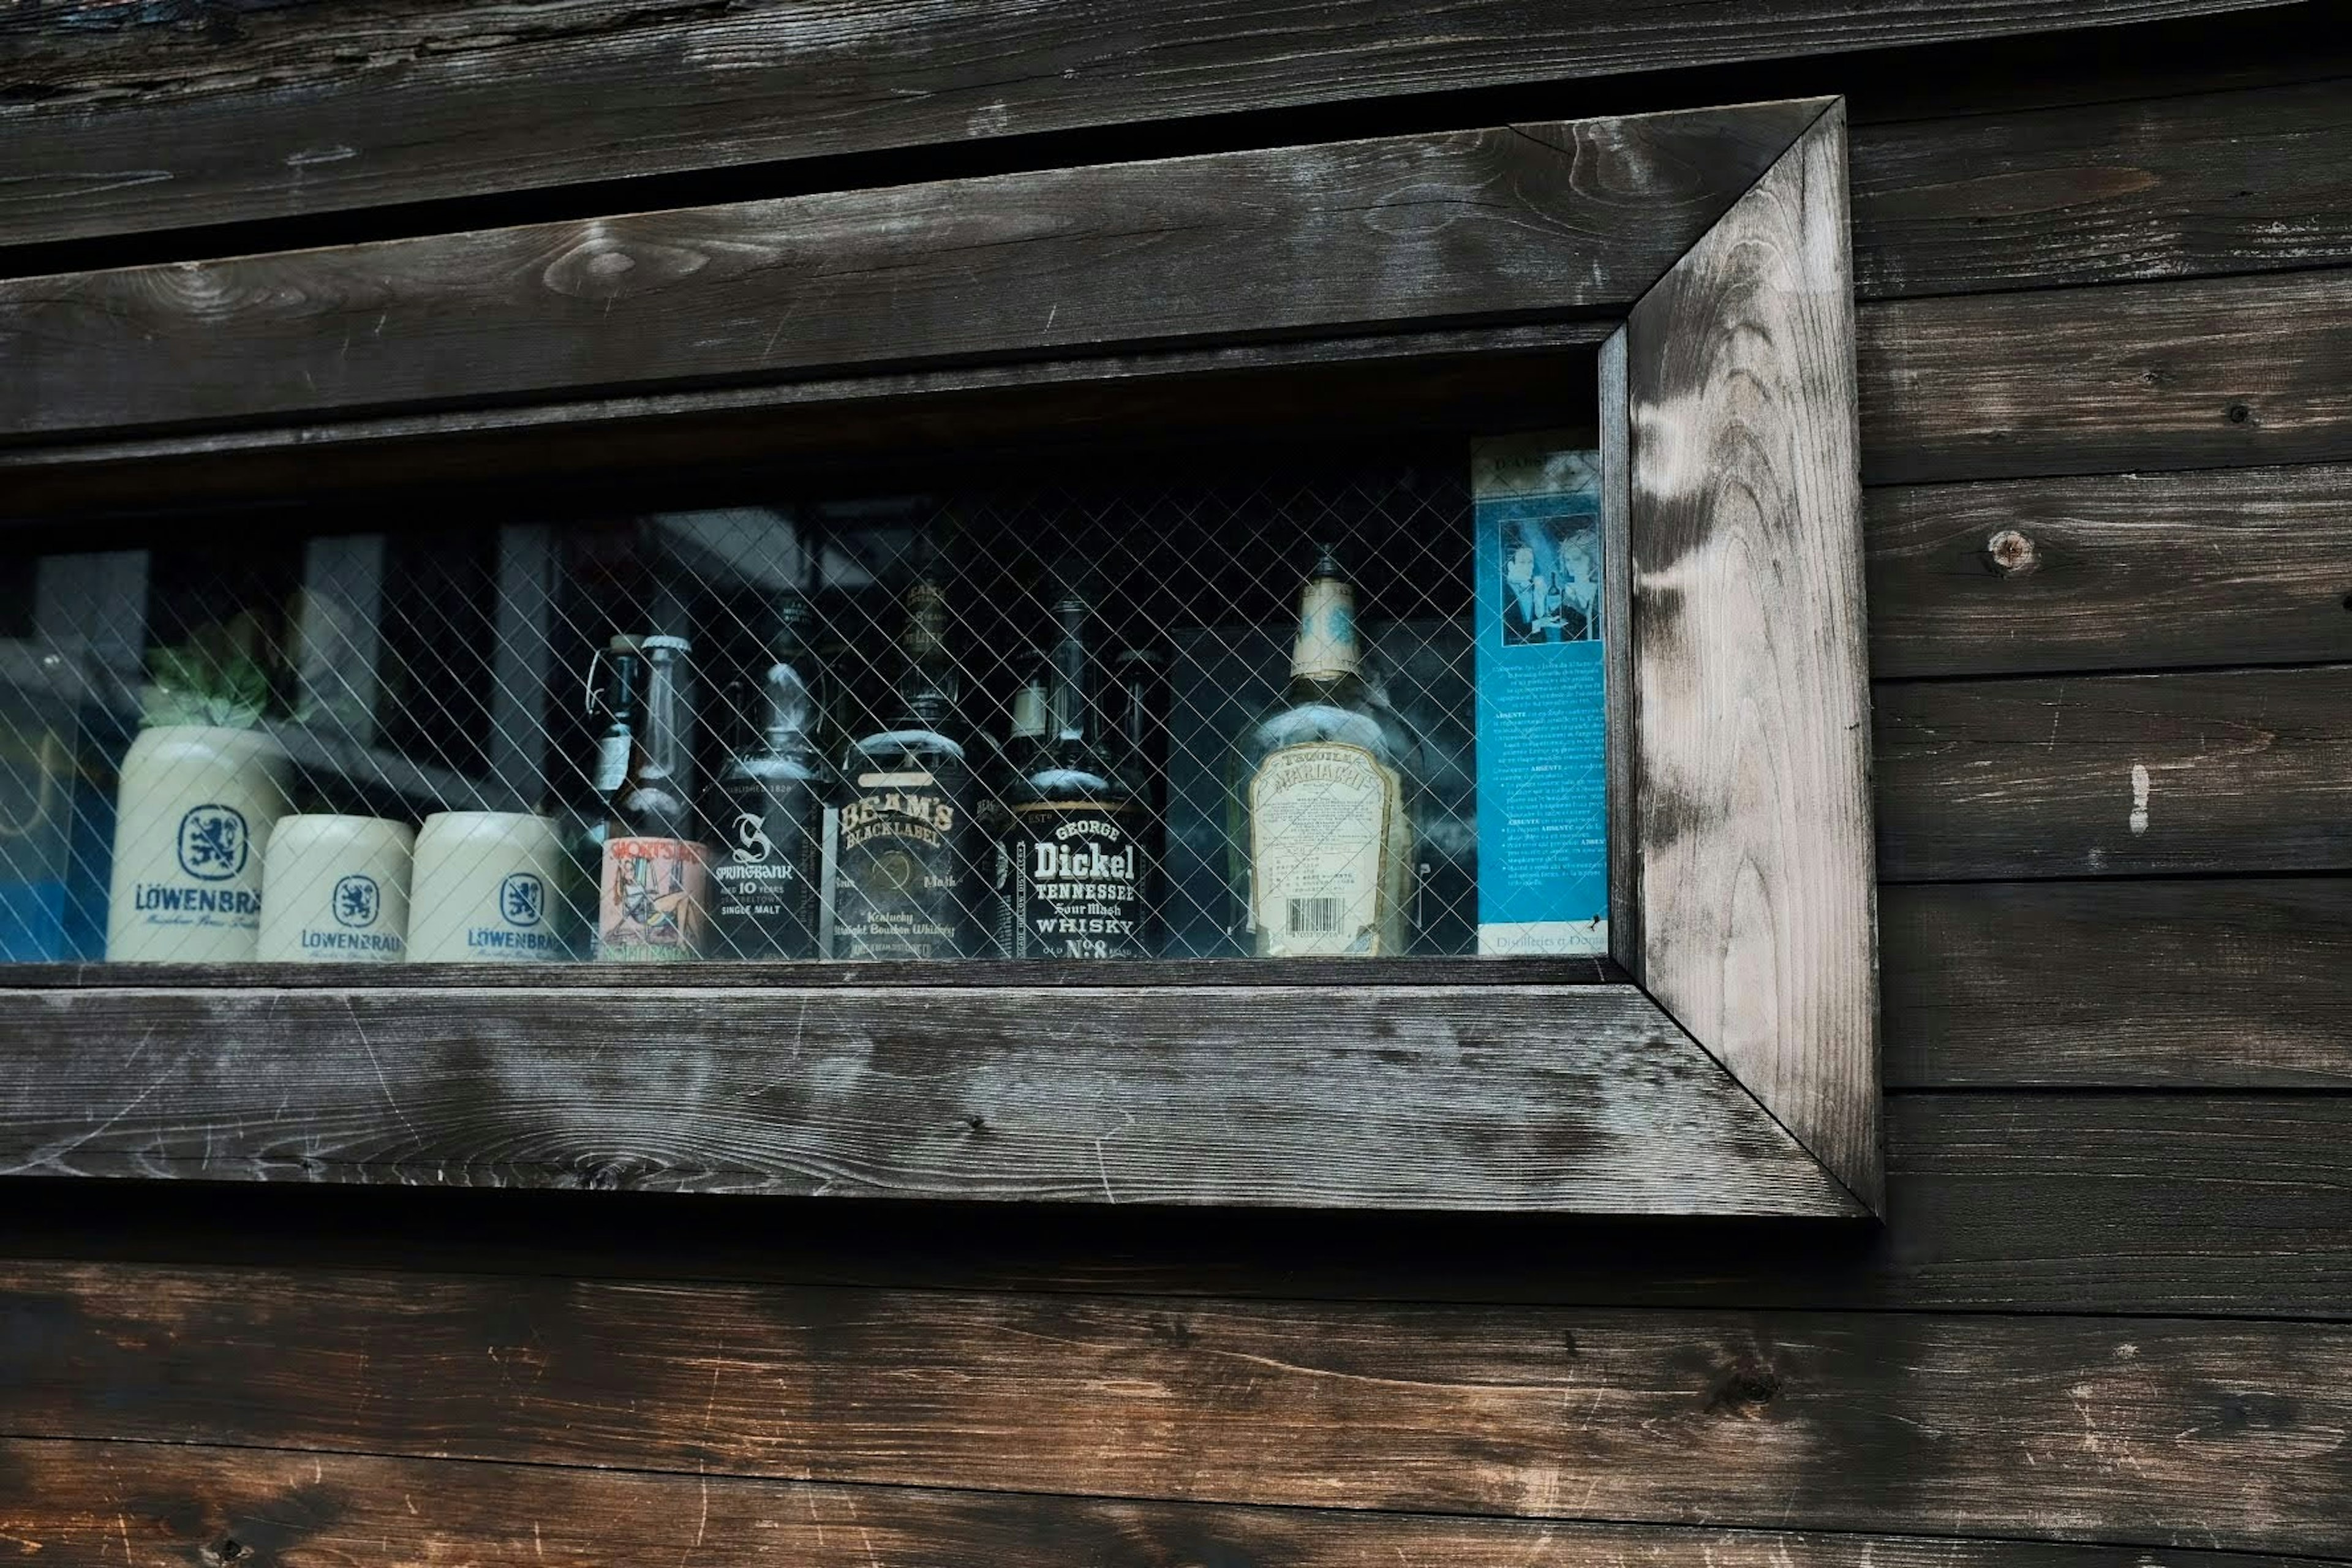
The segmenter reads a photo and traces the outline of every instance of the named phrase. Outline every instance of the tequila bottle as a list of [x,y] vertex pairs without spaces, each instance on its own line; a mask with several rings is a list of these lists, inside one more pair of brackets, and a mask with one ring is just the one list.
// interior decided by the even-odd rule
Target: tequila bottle
[[1242,927],[1255,954],[1278,957],[1392,956],[1409,950],[1414,863],[1411,811],[1420,756],[1412,733],[1367,689],[1352,586],[1331,547],[1325,546],[1302,592],[1287,685],[1274,706],[1238,735],[1233,760],[1230,823]]

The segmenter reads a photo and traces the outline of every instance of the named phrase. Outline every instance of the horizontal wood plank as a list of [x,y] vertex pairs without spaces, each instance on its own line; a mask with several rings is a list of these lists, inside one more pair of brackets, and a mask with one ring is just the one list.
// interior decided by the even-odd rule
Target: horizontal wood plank
[[2352,530],[2342,526],[2352,466],[2316,466],[1887,488],[1866,491],[1872,667],[1878,677],[1978,675],[2352,660]]
[[[2128,1547],[1448,1518],[829,1485],[794,1481],[167,1445],[0,1438],[0,1530],[25,1556],[98,1563],[121,1553],[177,1563],[249,1560],[276,1568],[347,1568],[352,1563],[523,1563],[604,1568],[619,1555],[683,1562],[763,1560],[821,1568],[1003,1568],[1009,1563],[1158,1568],[1181,1563],[1297,1568],[1675,1568],[1698,1553],[1717,1568],[2144,1568],[2141,1554]],[[2287,1568],[2299,1559],[2193,1551],[2168,1554],[2181,1568]]]
[[[1559,255],[1574,253],[1584,166],[1526,136],[1498,132],[1029,175],[141,269],[0,282],[0,335],[21,372],[0,388],[0,431],[29,440],[142,425],[183,429],[104,458],[136,465],[281,445],[270,424],[295,421],[313,479],[332,482],[332,447],[546,423],[536,409],[485,409],[418,426],[417,407],[570,396],[562,421],[616,426],[689,416],[710,395],[677,383],[839,370],[857,393],[878,367],[865,357],[1114,352],[1175,333],[1333,331],[1466,314],[1490,320],[1611,297],[1667,247],[1591,279],[1559,273]],[[2352,359],[2352,269],[2144,285],[1961,296],[1867,305],[1857,317],[1864,478],[1883,484],[2352,461],[2352,426],[2339,369]],[[823,382],[750,389],[740,417],[787,413]],[[13,453],[12,468],[89,465],[71,443]],[[1330,183],[1302,205],[1275,171],[1312,167]],[[1135,202],[1096,205],[1082,185],[1135,184]],[[776,215],[822,211],[824,226],[782,230]],[[252,428],[188,434],[189,425],[226,420]],[[382,413],[321,425],[317,413]],[[640,395],[580,401],[625,384]]]
[[1649,1213],[1857,1214],[1858,1206],[1740,1087],[1633,986],[1150,989],[859,988],[629,989],[67,990],[15,994],[6,1051],[26,1067],[0,1087],[5,1173],[556,1187],[1099,1203]]
[[1897,880],[1994,879],[2022,877],[2345,870],[2352,868],[2352,665],[2280,669],[1881,684],[1874,698],[1877,825],[1882,876]]
[[2342,112],[2347,83],[2337,80],[2226,92],[2209,92],[1867,126],[1854,139],[1855,282],[1864,298],[1887,298],[2332,267],[2352,263],[2352,126]]
[[1963,884],[1886,889],[1880,908],[1888,1081],[1905,1087],[2352,1087],[2352,878]]
[[[898,10],[578,0],[523,9],[497,4],[238,5],[206,7],[202,23],[81,0],[39,0],[0,23],[8,92],[0,133],[0,245],[223,224],[682,171],[1463,89],[2246,10],[2248,0],[2086,0],[2061,14],[2018,0],[1931,0],[1860,10],[1840,0],[1682,3],[1668,16],[1588,0],[1532,12],[1510,0],[1436,0],[1404,13],[1369,0],[1271,10],[1240,0],[1110,5],[1076,18],[1053,8],[937,3]],[[549,135],[548,128],[593,120],[594,138]]]
[[950,1289],[1563,1304],[2352,1318],[2352,1096],[2300,1094],[1976,1093],[1897,1093],[1888,1100],[1889,1223],[1883,1228],[1731,1220],[1639,1225],[1554,1217],[1026,1207],[982,1227],[959,1209],[712,1198],[685,1204],[665,1194],[121,1183],[13,1184],[0,1206],[0,1257],[290,1268],[392,1268]]
[[597,391],[1010,355],[1038,358],[1171,342],[1559,315],[1631,303],[1822,111],[1819,100],[1719,110],[1559,122],[898,186],[194,263],[0,282],[0,435],[16,437]]
[[2342,1499],[2352,1488],[2352,1325],[2053,1318],[1244,1302],[16,1264],[5,1277],[0,1355],[13,1436],[135,1438],[592,1466],[625,1453],[637,1468],[835,1481],[1716,1526],[1985,1532],[2326,1554],[2352,1551]]
[[1863,311],[1858,353],[1865,481],[1878,484],[2333,461],[2352,459],[2352,406],[2344,396],[2345,366],[2352,362],[2352,269],[1882,302]]

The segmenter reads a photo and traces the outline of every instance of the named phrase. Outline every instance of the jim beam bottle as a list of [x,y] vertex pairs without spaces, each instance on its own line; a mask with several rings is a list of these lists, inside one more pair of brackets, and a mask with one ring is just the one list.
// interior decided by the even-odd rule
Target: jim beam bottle
[[625,658],[635,658],[643,674],[631,707],[636,719],[625,740],[609,728],[599,745],[600,786],[612,777],[617,759],[620,777],[606,794],[608,826],[601,858],[595,954],[602,962],[679,962],[702,956],[707,943],[710,897],[710,851],[702,839],[695,806],[688,658],[691,646],[681,637],[654,635],[614,637],[606,655],[617,668]]
[[1255,953],[1277,957],[1391,956],[1408,951],[1414,860],[1410,812],[1417,749],[1409,731],[1370,700],[1365,685],[1352,587],[1331,548],[1325,546],[1302,592],[1287,686],[1274,707],[1238,737],[1233,795],[1242,919]]
[[1148,897],[1151,870],[1148,810],[1111,761],[1103,740],[1092,696],[1086,628],[1089,612],[1086,601],[1072,594],[1055,605],[1062,626],[1042,714],[1031,688],[1015,711],[1016,746],[1026,718],[1042,733],[1029,737],[1025,764],[1007,787],[1003,860],[1010,871],[1007,911],[1012,957],[1135,958],[1151,954]]
[[821,876],[829,776],[812,738],[814,716],[806,646],[807,604],[796,596],[777,605],[769,665],[747,689],[738,723],[751,732],[740,737],[719,780],[717,819],[719,858],[715,868],[714,949],[719,956],[748,960],[810,958],[819,955]]
[[849,800],[840,810],[835,957],[849,960],[941,960],[985,955],[992,946],[987,844],[975,812],[979,794],[963,743],[954,735],[957,682],[946,644],[944,596],[937,583],[919,581],[908,592],[896,726],[866,736],[848,746],[842,769]]

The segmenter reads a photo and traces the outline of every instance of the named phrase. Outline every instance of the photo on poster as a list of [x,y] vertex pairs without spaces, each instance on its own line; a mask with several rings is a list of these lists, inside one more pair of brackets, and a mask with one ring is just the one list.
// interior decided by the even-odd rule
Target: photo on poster
[[1499,634],[1504,647],[1594,641],[1601,636],[1601,543],[1599,517],[1595,512],[1546,510],[1499,521],[1501,579],[1496,593],[1501,610]]

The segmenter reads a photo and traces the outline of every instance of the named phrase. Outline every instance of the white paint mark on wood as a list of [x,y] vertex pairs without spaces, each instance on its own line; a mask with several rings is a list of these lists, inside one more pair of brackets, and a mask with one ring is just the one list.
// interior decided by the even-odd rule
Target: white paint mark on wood
[[2135,763],[2131,768],[2132,807],[2128,818],[2129,830],[2136,836],[2147,832],[2150,821],[2149,805],[2151,781],[2149,771],[2145,764]]
[[300,150],[288,154],[283,159],[284,165],[298,170],[310,166],[341,162],[357,156],[356,149],[344,145],[333,145],[324,147]]

